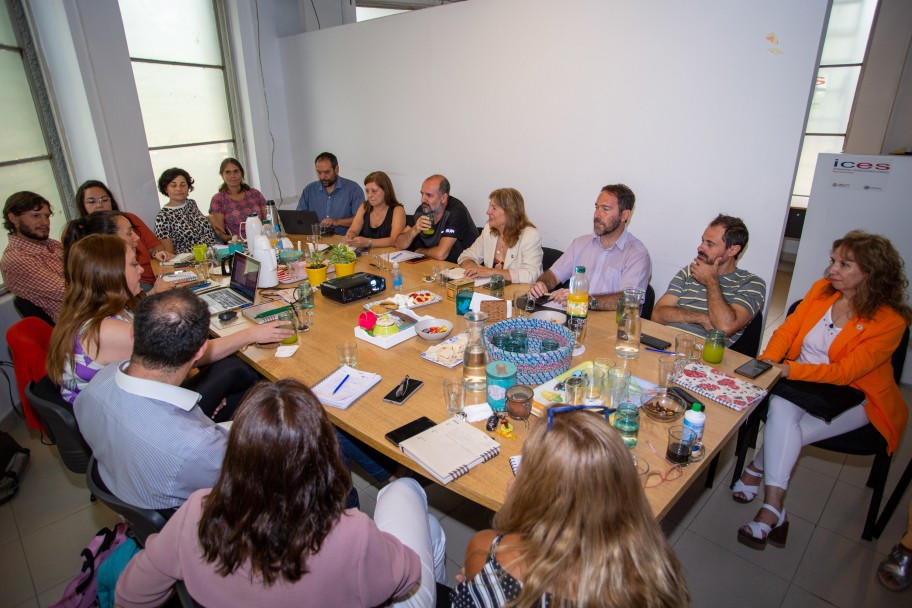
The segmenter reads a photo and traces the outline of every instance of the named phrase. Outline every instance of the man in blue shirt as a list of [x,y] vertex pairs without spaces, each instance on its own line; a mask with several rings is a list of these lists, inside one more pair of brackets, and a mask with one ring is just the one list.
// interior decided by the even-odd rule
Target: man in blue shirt
[[354,218],[358,208],[365,200],[364,192],[356,182],[340,177],[337,156],[328,152],[323,152],[316,157],[315,166],[318,179],[305,187],[299,200],[297,210],[310,210],[316,213],[324,230],[333,229],[336,234],[345,235]]

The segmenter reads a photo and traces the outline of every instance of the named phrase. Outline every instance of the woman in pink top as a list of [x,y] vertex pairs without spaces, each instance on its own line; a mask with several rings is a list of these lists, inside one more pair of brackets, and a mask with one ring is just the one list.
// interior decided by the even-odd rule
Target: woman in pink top
[[334,430],[313,392],[299,382],[289,379],[271,383],[262,382],[252,389],[234,417],[222,471],[214,488],[195,492],[158,534],[149,537],[145,550],[133,557],[117,584],[117,605],[126,607],[157,606],[166,598],[175,582],[182,579],[195,601],[207,606],[378,606],[393,597],[405,596],[422,577],[419,556],[389,533],[382,532],[366,514],[343,508],[352,481],[341,460]]

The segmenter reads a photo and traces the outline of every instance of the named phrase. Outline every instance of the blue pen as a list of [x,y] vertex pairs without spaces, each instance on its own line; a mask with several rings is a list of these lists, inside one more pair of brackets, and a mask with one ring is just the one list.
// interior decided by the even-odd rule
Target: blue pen
[[672,355],[677,354],[673,351],[664,350],[660,349],[657,349],[649,347],[645,347],[645,350],[658,353]]
[[391,257],[391,260],[395,260],[396,259],[402,254],[398,253]]
[[348,373],[337,386],[332,393],[333,395],[337,393],[339,389],[343,386],[350,376]]

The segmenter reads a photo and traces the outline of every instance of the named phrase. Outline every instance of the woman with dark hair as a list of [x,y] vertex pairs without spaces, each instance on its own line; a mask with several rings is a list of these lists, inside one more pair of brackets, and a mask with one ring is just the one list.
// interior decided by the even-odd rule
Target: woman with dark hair
[[[141,283],[144,290],[148,291],[156,281],[151,262],[153,258],[163,262],[169,260],[174,256],[164,249],[161,243],[149,227],[135,214],[125,212],[121,212],[132,226],[133,231],[138,238],[135,246],[137,259],[143,269]],[[88,180],[81,185],[75,194],[75,202],[80,218],[85,218],[99,211],[120,211],[118,203],[110,190],[103,182],[96,180]]]
[[763,446],[733,488],[733,500],[748,503],[759,493],[760,478],[765,478],[764,503],[754,520],[739,528],[737,540],[755,549],[764,549],[768,541],[777,546],[784,546],[789,525],[783,505],[792,470],[804,445],[849,432],[871,423],[884,438],[891,453],[897,448],[908,419],[907,407],[894,380],[891,358],[912,318],[906,295],[907,285],[903,260],[888,239],[855,229],[834,242],[825,277],[814,284],[799,305],[772,336],[764,352],[758,358],[774,365],[782,375],[770,397]]
[[[129,607],[157,606],[166,599],[176,581],[183,580],[192,598],[205,606],[376,606],[409,593],[426,574],[418,555],[390,533],[383,532],[365,513],[343,507],[352,481],[340,458],[334,428],[314,394],[297,380],[288,379],[258,384],[248,393],[232,424],[222,470],[214,488],[196,491],[168,522],[160,534],[149,536],[145,548],[129,564],[117,584],[117,606]],[[411,527],[421,523],[413,518],[428,517],[424,494],[416,482],[410,479],[397,481],[378,495],[377,512],[392,507]],[[433,606],[433,598],[421,598],[422,605]],[[386,505],[392,498],[398,504]]]
[[465,269],[465,277],[470,278],[488,277],[494,274],[502,274],[506,280],[516,283],[534,283],[542,273],[542,256],[541,235],[525,214],[523,196],[514,188],[502,188],[494,191],[489,195],[488,222],[474,244],[460,254],[457,263]]
[[239,236],[239,227],[251,213],[257,213],[261,219],[265,219],[266,207],[266,201],[262,193],[244,182],[245,174],[244,168],[237,159],[229,157],[222,161],[219,172],[223,180],[218,192],[212,197],[209,210],[209,221],[223,243],[227,243],[233,235]]
[[396,197],[392,183],[388,175],[381,171],[376,171],[369,174],[364,180],[366,199],[354,216],[352,223],[346,234],[346,242],[355,247],[394,247],[396,238],[406,225],[406,215],[403,207]]
[[[71,404],[81,390],[101,368],[110,363],[129,359],[133,348],[132,313],[143,294],[139,286],[141,268],[136,261],[134,250],[114,235],[92,234],[76,242],[69,250],[66,271],[68,279],[63,308],[51,338],[46,367],[48,375],[61,389],[61,395]],[[206,353],[199,363],[200,371],[182,385],[201,394],[200,407],[208,415],[218,421],[229,419],[244,393],[260,376],[248,365],[231,354],[254,342],[266,343],[279,341],[288,337],[291,331],[277,327],[279,322],[253,326],[228,336],[209,340]]]
[[207,218],[201,214],[195,201],[188,198],[193,189],[194,181],[186,170],[179,168],[171,168],[164,171],[158,179],[158,189],[161,194],[168,197],[169,201],[161,209],[155,218],[155,231],[165,250],[175,254],[191,252],[193,246],[199,244],[214,245],[222,243],[220,239]]
[[468,543],[465,560],[465,577],[453,594],[453,607],[536,606],[686,607],[690,605],[688,588],[677,559],[654,518],[629,453],[617,432],[600,416],[579,410],[559,413],[535,425],[523,447],[522,462],[501,508],[493,518],[494,529],[479,531]]

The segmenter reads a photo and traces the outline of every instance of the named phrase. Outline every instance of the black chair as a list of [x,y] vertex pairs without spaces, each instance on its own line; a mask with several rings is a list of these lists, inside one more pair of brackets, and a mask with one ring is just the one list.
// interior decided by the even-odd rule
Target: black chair
[[[542,267],[544,271],[548,271],[552,265],[563,255],[563,251],[548,247],[542,247],[543,254],[542,263]],[[555,289],[566,287],[568,282],[563,283],[565,284],[558,285]]]
[[29,300],[14,295],[13,302],[14,307],[20,316],[21,318],[34,317],[40,318],[51,326],[55,326],[55,322],[51,318],[44,309],[43,309]]
[[648,320],[650,320],[654,308],[655,300],[655,292],[651,284],[647,284],[644,297],[644,301],[641,312],[641,318]]
[[[885,508],[883,515],[878,516],[893,455],[888,453],[886,441],[873,425],[868,424],[858,429],[811,444],[829,451],[855,455],[873,455],[874,459],[866,485],[873,490],[862,534],[863,540],[872,540],[880,535],[906,487],[912,474],[909,470],[912,466],[912,461],[903,475],[905,485],[901,479],[888,503],[889,509]],[[740,429],[736,452],[737,459],[731,483],[732,487],[740,477],[746,460],[748,446],[756,446],[760,422],[765,422],[768,409],[768,398],[748,417],[745,439],[743,443]],[[910,331],[907,327],[900,343],[892,356],[891,361],[895,381],[899,383],[908,348]],[[791,315],[799,304],[800,300],[790,306],[787,314]]]
[[40,381],[28,383],[25,389],[26,397],[40,416],[52,441],[56,444],[61,458],[67,468],[73,472],[81,474],[86,472],[91,455],[91,450],[82,437],[70,404],[61,397],[59,388],[45,375]]
[[100,476],[97,462],[92,456],[86,475],[87,485],[94,496],[131,524],[135,537],[140,544],[144,545],[149,535],[161,531],[168,518],[173,514],[174,510],[165,510],[161,512],[156,510],[137,507],[123,501],[110,492]]

